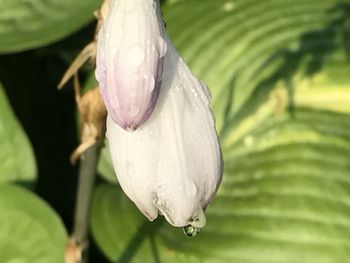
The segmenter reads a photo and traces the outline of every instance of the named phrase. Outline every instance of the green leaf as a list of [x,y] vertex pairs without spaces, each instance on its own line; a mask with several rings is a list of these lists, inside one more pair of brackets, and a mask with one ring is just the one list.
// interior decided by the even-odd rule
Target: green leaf
[[156,225],[146,222],[144,218],[130,202],[125,196],[118,186],[106,185],[102,185],[97,188],[94,194],[92,206],[92,232],[97,242],[107,257],[113,261],[120,260],[123,262],[128,262],[126,259],[133,256],[133,250],[137,251],[141,248],[144,259],[143,262],[152,262],[152,249],[151,251],[152,242],[148,236],[158,227]]
[[176,46],[195,74],[208,83],[213,95],[212,106],[215,113],[224,155],[225,169],[223,181],[216,198],[207,210],[207,225],[196,238],[187,238],[181,230],[159,220],[149,225],[133,205],[122,193],[118,186],[101,186],[96,191],[93,204],[92,219],[93,234],[102,251],[113,262],[124,262],[125,258],[133,262],[237,262],[330,263],[347,262],[350,257],[350,157],[350,59],[350,1],[326,0],[268,0],[264,1],[254,0],[188,0],[165,4],[165,14],[169,33]]
[[36,179],[36,168],[33,151],[32,150],[31,145],[26,135],[11,109],[11,108],[4,91],[0,83],[0,183],[11,181],[31,182]]
[[45,45],[56,41],[74,32],[84,25],[92,19],[94,10],[98,8],[100,1],[96,0],[77,0],[73,1],[69,0],[18,0],[14,1],[10,0],[0,0],[0,27],[0,53],[9,52],[20,51]]
[[64,262],[64,250],[68,240],[63,224],[56,213],[45,203],[31,192],[20,187],[9,185],[0,185],[0,262],[24,262],[47,263],[60,263]]

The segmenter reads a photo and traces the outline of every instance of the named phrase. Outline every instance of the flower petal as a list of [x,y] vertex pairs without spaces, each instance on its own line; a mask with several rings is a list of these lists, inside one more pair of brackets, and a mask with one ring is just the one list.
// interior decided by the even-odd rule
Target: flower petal
[[124,0],[120,1],[111,1],[110,9],[106,19],[99,33],[97,48],[97,62],[96,75],[106,107],[112,119],[123,128],[129,130],[134,130],[144,123],[150,116],[155,106],[159,92],[160,85],[162,80],[163,63],[163,59],[167,49],[166,43],[164,39],[164,27],[161,15],[158,1],[148,0]]
[[[129,133],[117,126],[109,116],[107,122],[107,135],[112,158],[119,182],[124,191],[143,213],[151,220],[157,218],[157,211],[161,212],[173,226],[187,226],[195,216],[203,217],[202,212],[207,206],[213,197],[221,181],[222,171],[222,159],[220,147],[215,128],[215,122],[209,106],[210,97],[207,87],[194,77],[189,69],[172,45],[166,35],[168,51],[165,57],[164,76],[158,101],[153,113],[147,122],[133,133]],[[205,218],[201,221],[205,223]]]

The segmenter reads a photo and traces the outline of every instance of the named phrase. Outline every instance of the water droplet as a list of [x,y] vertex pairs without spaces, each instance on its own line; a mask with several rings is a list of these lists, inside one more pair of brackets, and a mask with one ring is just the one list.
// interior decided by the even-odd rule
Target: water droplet
[[157,9],[157,5],[155,1],[152,1],[152,9],[155,11]]
[[167,51],[167,44],[165,40],[160,36],[159,35],[158,40],[159,56],[161,57],[165,56],[165,55]]
[[128,115],[132,118],[136,117],[139,113],[140,111],[139,107],[134,105],[132,106],[130,106],[128,110]]
[[135,43],[131,45],[130,45],[128,49],[127,56],[127,61],[129,64],[129,65],[137,67],[141,65],[145,58],[145,53],[141,46],[139,44]]
[[185,190],[187,194],[189,197],[190,198],[194,197],[197,193],[198,191],[196,186],[194,182],[193,181],[189,181],[185,183]]
[[202,208],[199,208],[196,215],[191,219],[189,223],[193,226],[199,228],[203,228],[206,224],[206,218]]
[[200,231],[200,228],[195,227],[191,225],[186,225],[188,226],[183,227],[183,230],[186,235],[191,237],[195,237]]
[[184,227],[183,228],[184,233],[188,236],[194,237],[195,236],[200,232],[201,228],[203,228],[204,227],[206,223],[206,219],[202,208],[199,208],[196,215],[189,221],[189,224]]
[[235,7],[235,5],[233,1],[226,1],[228,2],[224,3],[223,8],[223,10],[227,12],[232,11]]
[[158,207],[161,207],[162,206],[162,202],[158,199],[155,203]]
[[148,78],[149,82],[149,91],[153,92],[152,91],[154,90],[155,86],[155,80],[153,76],[151,76]]
[[250,135],[248,135],[244,140],[244,144],[247,146],[252,146],[254,142],[254,137]]

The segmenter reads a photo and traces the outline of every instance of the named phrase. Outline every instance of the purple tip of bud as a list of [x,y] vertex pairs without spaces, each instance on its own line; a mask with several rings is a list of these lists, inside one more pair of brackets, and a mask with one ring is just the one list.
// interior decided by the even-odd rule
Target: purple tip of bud
[[[167,51],[167,44],[164,38],[164,26],[161,17],[159,7],[155,5],[156,11],[149,6],[142,3],[139,5],[131,5],[133,1],[116,1],[112,2],[111,9],[99,34],[97,49],[97,60],[96,75],[107,110],[114,122],[127,131],[132,131],[138,128],[149,119],[157,102],[163,74],[163,63],[164,57]],[[128,16],[120,15],[128,9]]]
[[[102,80],[98,71],[96,74],[100,84],[100,90],[107,109],[114,122],[116,122],[119,126],[128,131],[133,131],[140,127],[143,123],[147,121],[152,113],[157,102],[161,83],[161,80],[155,81],[153,76],[151,75],[147,77],[146,75],[140,78],[134,78],[135,83],[132,83],[132,81],[123,79],[123,75],[115,74],[110,82],[106,84],[106,80]],[[158,69],[162,69],[163,63],[163,59],[159,59]],[[162,73],[158,70],[155,77],[159,80],[158,75]],[[114,89],[108,88],[109,87],[115,87]]]

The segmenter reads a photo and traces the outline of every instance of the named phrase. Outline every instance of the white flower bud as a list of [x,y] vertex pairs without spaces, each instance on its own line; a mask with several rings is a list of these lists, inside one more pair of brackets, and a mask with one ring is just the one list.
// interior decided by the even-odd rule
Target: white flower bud
[[96,63],[97,61],[96,75],[107,110],[111,118],[124,129],[129,130],[133,130],[137,128],[148,119],[152,112],[156,103],[162,78],[163,64],[163,59],[167,49],[166,43],[164,39],[164,33],[165,31],[158,1],[150,0],[112,0],[110,4],[110,9],[98,36],[97,53]]
[[209,107],[210,97],[207,87],[194,77],[165,34],[168,49],[164,59],[164,76],[160,89],[160,94],[153,113],[148,120],[134,132],[125,131],[116,124],[110,112],[107,121],[107,136],[112,159],[120,185],[124,191],[142,212],[146,216],[151,220],[155,219],[159,213],[165,216],[169,223],[178,227],[189,225],[196,227],[203,227],[205,223],[205,217],[203,211],[207,206],[214,196],[221,181],[222,173],[222,160],[221,151],[215,127],[215,122],[211,111]]

